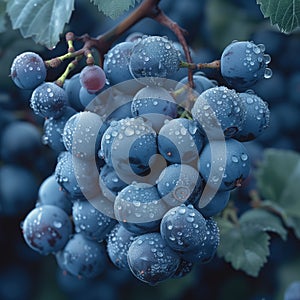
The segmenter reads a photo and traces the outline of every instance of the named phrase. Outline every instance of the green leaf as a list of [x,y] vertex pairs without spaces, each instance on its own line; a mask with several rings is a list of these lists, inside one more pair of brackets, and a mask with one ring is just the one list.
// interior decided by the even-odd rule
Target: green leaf
[[266,258],[269,254],[269,235],[256,227],[247,226],[246,224],[242,224],[239,226],[232,224],[228,221],[218,222],[220,229],[220,244],[218,248],[218,254],[220,257],[224,257],[225,261],[230,262],[235,270],[242,270],[251,276],[258,276],[259,271],[266,261]]
[[218,255],[224,258],[227,262],[230,262],[235,269],[243,271],[252,276],[257,276],[261,268],[267,260],[267,256],[269,255],[269,243],[270,237],[267,232],[273,232],[279,234],[281,238],[286,239],[287,233],[279,217],[269,212],[262,209],[253,209],[244,213],[240,218],[238,224],[235,224],[223,219],[218,219],[218,224],[220,228],[220,244],[218,250]]
[[63,0],[65,1],[57,0],[7,0],[7,11],[12,21],[13,29],[19,29],[24,38],[31,37],[35,42],[46,46],[51,49],[59,42],[60,35],[63,31],[65,24],[69,22],[74,6],[74,0]]
[[278,26],[280,30],[286,33],[290,33],[295,29],[300,26],[300,0],[257,0],[257,3],[261,5],[261,11],[265,17],[270,17],[271,23]]
[[240,217],[239,222],[242,224],[246,224],[246,226],[254,227],[258,229],[259,230],[267,232],[272,232],[277,234],[284,240],[286,240],[287,236],[287,231],[283,226],[282,222],[279,216],[275,215],[272,213],[263,209],[251,209],[246,212]]
[[140,0],[89,0],[92,2],[96,5],[98,6],[98,10],[103,12],[106,15],[114,19],[120,16],[121,15],[131,7],[134,7],[136,3],[142,1]]
[[264,159],[256,174],[259,191],[259,193],[268,200],[262,202],[262,206],[269,208],[281,216],[286,226],[293,228],[297,237],[300,238],[300,197],[299,199],[300,191],[300,155],[295,152],[287,150],[280,150],[270,149],[265,151]]

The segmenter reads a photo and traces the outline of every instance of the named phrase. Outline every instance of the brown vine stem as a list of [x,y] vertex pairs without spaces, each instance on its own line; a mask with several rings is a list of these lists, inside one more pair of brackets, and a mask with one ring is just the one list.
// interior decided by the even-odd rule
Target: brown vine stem
[[[163,11],[158,7],[160,0],[143,0],[141,4],[126,18],[111,29],[95,38],[91,37],[87,34],[77,37],[76,37],[71,33],[67,33],[66,38],[69,48],[69,52],[62,56],[45,62],[48,67],[55,67],[64,60],[84,55],[87,50],[96,49],[100,55],[100,64],[103,64],[104,55],[112,46],[115,41],[124,33],[141,20],[145,18],[151,18],[156,21],[165,26],[174,32],[183,48],[186,57],[187,63],[192,64],[192,61],[188,45],[184,36],[187,32],[183,29],[175,22],[165,15]],[[83,44],[82,48],[73,52],[72,43],[69,43],[75,39],[81,41]],[[191,67],[188,71],[189,84],[192,88],[194,86]]]

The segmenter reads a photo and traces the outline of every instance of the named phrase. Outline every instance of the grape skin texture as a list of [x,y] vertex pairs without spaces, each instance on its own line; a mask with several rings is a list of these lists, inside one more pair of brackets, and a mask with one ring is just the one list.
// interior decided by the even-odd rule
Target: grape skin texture
[[44,63],[41,57],[37,54],[33,52],[24,52],[16,57],[13,62],[11,68],[11,77],[14,82],[19,88],[24,89],[34,89],[43,82],[46,78],[47,71]]

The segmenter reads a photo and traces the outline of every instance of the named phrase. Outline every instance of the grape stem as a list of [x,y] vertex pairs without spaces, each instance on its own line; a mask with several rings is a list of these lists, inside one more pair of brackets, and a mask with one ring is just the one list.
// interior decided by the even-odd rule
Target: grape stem
[[[100,58],[100,65],[103,66],[104,54],[107,53],[115,41],[120,38],[121,35],[141,20],[145,18],[150,18],[167,27],[177,36],[178,40],[182,46],[187,60],[187,64],[193,65],[191,55],[184,35],[188,33],[175,22],[168,17],[159,7],[160,0],[143,0],[141,4],[127,17],[112,28],[104,33],[94,38],[86,34],[79,36],[75,36],[72,32],[68,32],[65,37],[68,45],[68,53],[59,57],[44,62],[47,67],[55,68],[62,62],[65,60],[83,56],[92,49],[96,49],[98,51]],[[192,72],[193,67],[188,67],[188,79],[190,87],[194,87]],[[76,51],[73,46],[73,40],[81,41],[83,44],[82,48]]]
[[191,70],[198,70],[206,68],[217,69],[221,68],[220,67],[220,60],[215,60],[215,61],[208,63],[200,63],[196,64],[196,63],[185,62],[181,61],[180,63],[180,67],[183,68],[187,68]]

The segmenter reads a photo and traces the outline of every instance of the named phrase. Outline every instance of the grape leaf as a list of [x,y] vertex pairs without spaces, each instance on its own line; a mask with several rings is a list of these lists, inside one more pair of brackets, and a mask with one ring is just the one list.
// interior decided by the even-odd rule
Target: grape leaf
[[113,19],[117,18],[121,15],[131,7],[133,7],[136,3],[142,1],[140,0],[91,0],[94,4],[98,6],[98,10],[103,12],[106,15]]
[[46,46],[51,49],[59,42],[59,36],[63,31],[65,24],[69,22],[74,6],[74,0],[66,0],[62,1],[58,0],[7,0],[7,11],[12,21],[13,29],[19,29],[24,38],[31,37],[35,42]]
[[290,33],[295,29],[300,26],[300,0],[257,0],[257,3],[261,5],[261,11],[265,17],[270,17],[271,23],[278,26],[280,30],[286,33]]
[[272,213],[263,209],[254,209],[246,211],[240,218],[239,221],[241,224],[245,224],[248,226],[254,227],[258,229],[259,230],[267,232],[272,232],[277,234],[284,240],[286,240],[287,236],[287,230],[284,228],[280,218]]
[[269,243],[270,237],[267,232],[273,232],[279,234],[284,239],[286,239],[287,233],[279,217],[267,211],[260,209],[254,209],[244,213],[240,218],[238,224],[234,224],[227,220],[221,218],[217,220],[220,228],[220,244],[218,248],[218,255],[232,264],[233,268],[243,271],[252,276],[257,276],[261,268],[267,260],[267,256],[269,255]]
[[295,152],[287,150],[283,150],[268,149],[265,152],[263,161],[256,174],[259,193],[268,200],[262,201],[262,206],[268,207],[279,214],[282,218],[286,226],[293,228],[297,237],[300,238],[300,197],[299,199],[300,192],[300,185],[298,184],[300,181],[300,155]]

